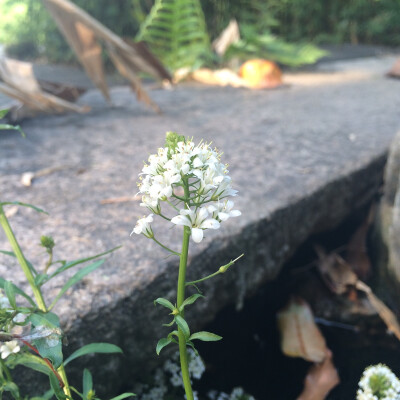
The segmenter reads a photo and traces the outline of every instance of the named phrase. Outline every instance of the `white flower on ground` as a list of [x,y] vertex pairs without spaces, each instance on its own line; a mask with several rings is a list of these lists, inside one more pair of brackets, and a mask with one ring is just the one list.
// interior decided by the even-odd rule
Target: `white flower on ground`
[[241,215],[241,212],[238,210],[233,210],[234,204],[234,202],[230,200],[226,200],[222,202],[218,202],[217,204],[208,206],[207,209],[210,214],[212,214],[212,217],[220,221],[225,221],[231,217],[236,217]]
[[366,368],[359,382],[359,389],[357,392],[357,400],[400,400],[400,381],[390,369],[385,365],[379,364],[377,365]]
[[150,225],[153,220],[153,214],[148,215],[148,216],[140,218],[137,222],[135,227],[131,233],[131,235],[134,233],[138,234],[142,234],[151,239],[154,235],[152,229]]
[[20,350],[20,346],[19,346],[17,341],[15,340],[11,340],[13,341],[6,342],[0,347],[1,357],[1,359],[5,359],[11,354],[18,353]]
[[217,229],[220,227],[220,223],[216,219],[212,218],[208,218],[208,212],[206,208],[199,208],[196,212],[192,210],[181,210],[179,215],[172,218],[171,222],[177,225],[187,226],[191,228],[191,236],[195,243],[199,243],[203,240],[203,229]]

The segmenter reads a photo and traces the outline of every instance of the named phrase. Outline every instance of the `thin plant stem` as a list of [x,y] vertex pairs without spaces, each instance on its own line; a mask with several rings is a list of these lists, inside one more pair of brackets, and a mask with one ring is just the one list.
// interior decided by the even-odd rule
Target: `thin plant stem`
[[[189,227],[184,226],[184,231],[183,235],[182,248],[180,259],[178,282],[177,297],[177,308],[179,309],[185,299],[186,273],[188,251],[190,234],[191,232]],[[187,400],[194,400],[190,379],[189,373],[187,352],[186,339],[184,334],[178,326],[179,349],[180,355],[180,359],[182,375]],[[182,317],[184,317],[183,310],[181,312]]]
[[31,287],[37,303],[39,309],[44,312],[47,312],[47,310],[44,299],[40,290],[36,284],[32,273],[13,232],[6,216],[3,208],[0,203],[0,223],[10,243],[16,257]]
[[4,359],[0,359],[1,367],[5,374],[8,381],[9,382],[13,382],[10,372],[8,368],[3,360]]
[[156,239],[154,237],[150,238],[153,240],[160,246],[171,253],[175,255],[180,256],[181,254],[177,252],[176,252],[173,250],[164,245]]
[[[188,258],[189,242],[191,231],[190,227],[184,226],[182,243],[182,247],[180,255],[179,273],[178,277],[177,296],[177,308],[179,309],[184,301],[185,297],[186,277],[187,260]],[[182,377],[187,400],[194,400],[193,391],[191,385],[188,364],[186,337],[182,331],[178,326],[178,332],[179,348]],[[184,180],[183,182],[185,198],[185,203],[187,203],[189,196],[188,182]],[[182,318],[184,318],[184,312],[182,309],[181,314]]]

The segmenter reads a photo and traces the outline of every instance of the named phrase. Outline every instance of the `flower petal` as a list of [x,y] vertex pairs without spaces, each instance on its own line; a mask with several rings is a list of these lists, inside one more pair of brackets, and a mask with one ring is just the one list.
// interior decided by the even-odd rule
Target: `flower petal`
[[201,223],[200,227],[204,229],[217,229],[220,227],[220,223],[217,220],[210,218]]
[[199,243],[202,241],[203,237],[203,230],[198,228],[192,228],[191,235],[194,242]]
[[179,215],[174,217],[171,219],[171,222],[177,225],[179,225],[191,227],[192,225],[190,221],[186,216],[183,215]]

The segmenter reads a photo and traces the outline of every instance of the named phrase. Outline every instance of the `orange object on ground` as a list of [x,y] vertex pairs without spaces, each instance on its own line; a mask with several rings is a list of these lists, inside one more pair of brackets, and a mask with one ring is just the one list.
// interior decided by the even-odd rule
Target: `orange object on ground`
[[247,61],[240,67],[239,74],[241,78],[245,80],[249,87],[259,89],[268,88],[272,88],[278,86],[282,84],[282,73],[279,67],[274,62],[262,59],[253,59]]

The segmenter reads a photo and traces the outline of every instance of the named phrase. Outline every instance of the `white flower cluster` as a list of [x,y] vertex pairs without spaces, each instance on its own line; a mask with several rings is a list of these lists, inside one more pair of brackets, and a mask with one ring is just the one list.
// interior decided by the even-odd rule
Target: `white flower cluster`
[[220,155],[216,150],[212,150],[209,144],[201,143],[196,146],[191,140],[187,140],[173,132],[168,134],[172,144],[164,148],[159,148],[157,154],[150,156],[142,171],[139,192],[142,196],[141,206],[148,208],[153,213],[146,217],[139,219],[132,233],[143,234],[150,238],[154,237],[150,224],[153,220],[153,214],[164,216],[161,209],[162,203],[170,205],[177,215],[169,219],[173,224],[185,226],[191,228],[191,237],[197,244],[203,240],[203,231],[207,229],[218,229],[222,221],[241,215],[240,211],[233,209],[235,203],[227,198],[237,195],[237,191],[231,188],[231,178],[227,175],[228,171],[225,165],[220,162]]
[[209,392],[207,397],[211,400],[256,400],[253,396],[246,394],[244,390],[240,387],[235,387],[230,394],[223,392],[218,392],[214,390]]
[[[21,350],[18,341],[13,340],[0,344],[0,349],[1,359],[6,359],[9,355],[17,353]],[[11,307],[10,303],[8,299],[4,294],[2,290],[0,290],[0,309],[9,312],[13,311]],[[26,315],[19,313],[12,318],[12,321],[16,323],[22,323],[26,320]]]
[[[179,362],[179,351],[178,351],[164,363],[163,368],[158,368],[154,375],[154,385],[150,389],[148,384],[137,384],[134,389],[134,392],[139,395],[141,400],[162,400],[168,398],[167,393],[170,393],[175,390],[182,391],[184,387]],[[205,366],[201,358],[195,354],[192,349],[188,349],[189,369],[190,377],[199,380],[205,370]],[[196,391],[195,390],[193,393],[195,400],[199,399]]]
[[400,381],[396,376],[386,365],[380,364],[366,368],[359,383],[359,388],[357,392],[357,400],[400,400]]

